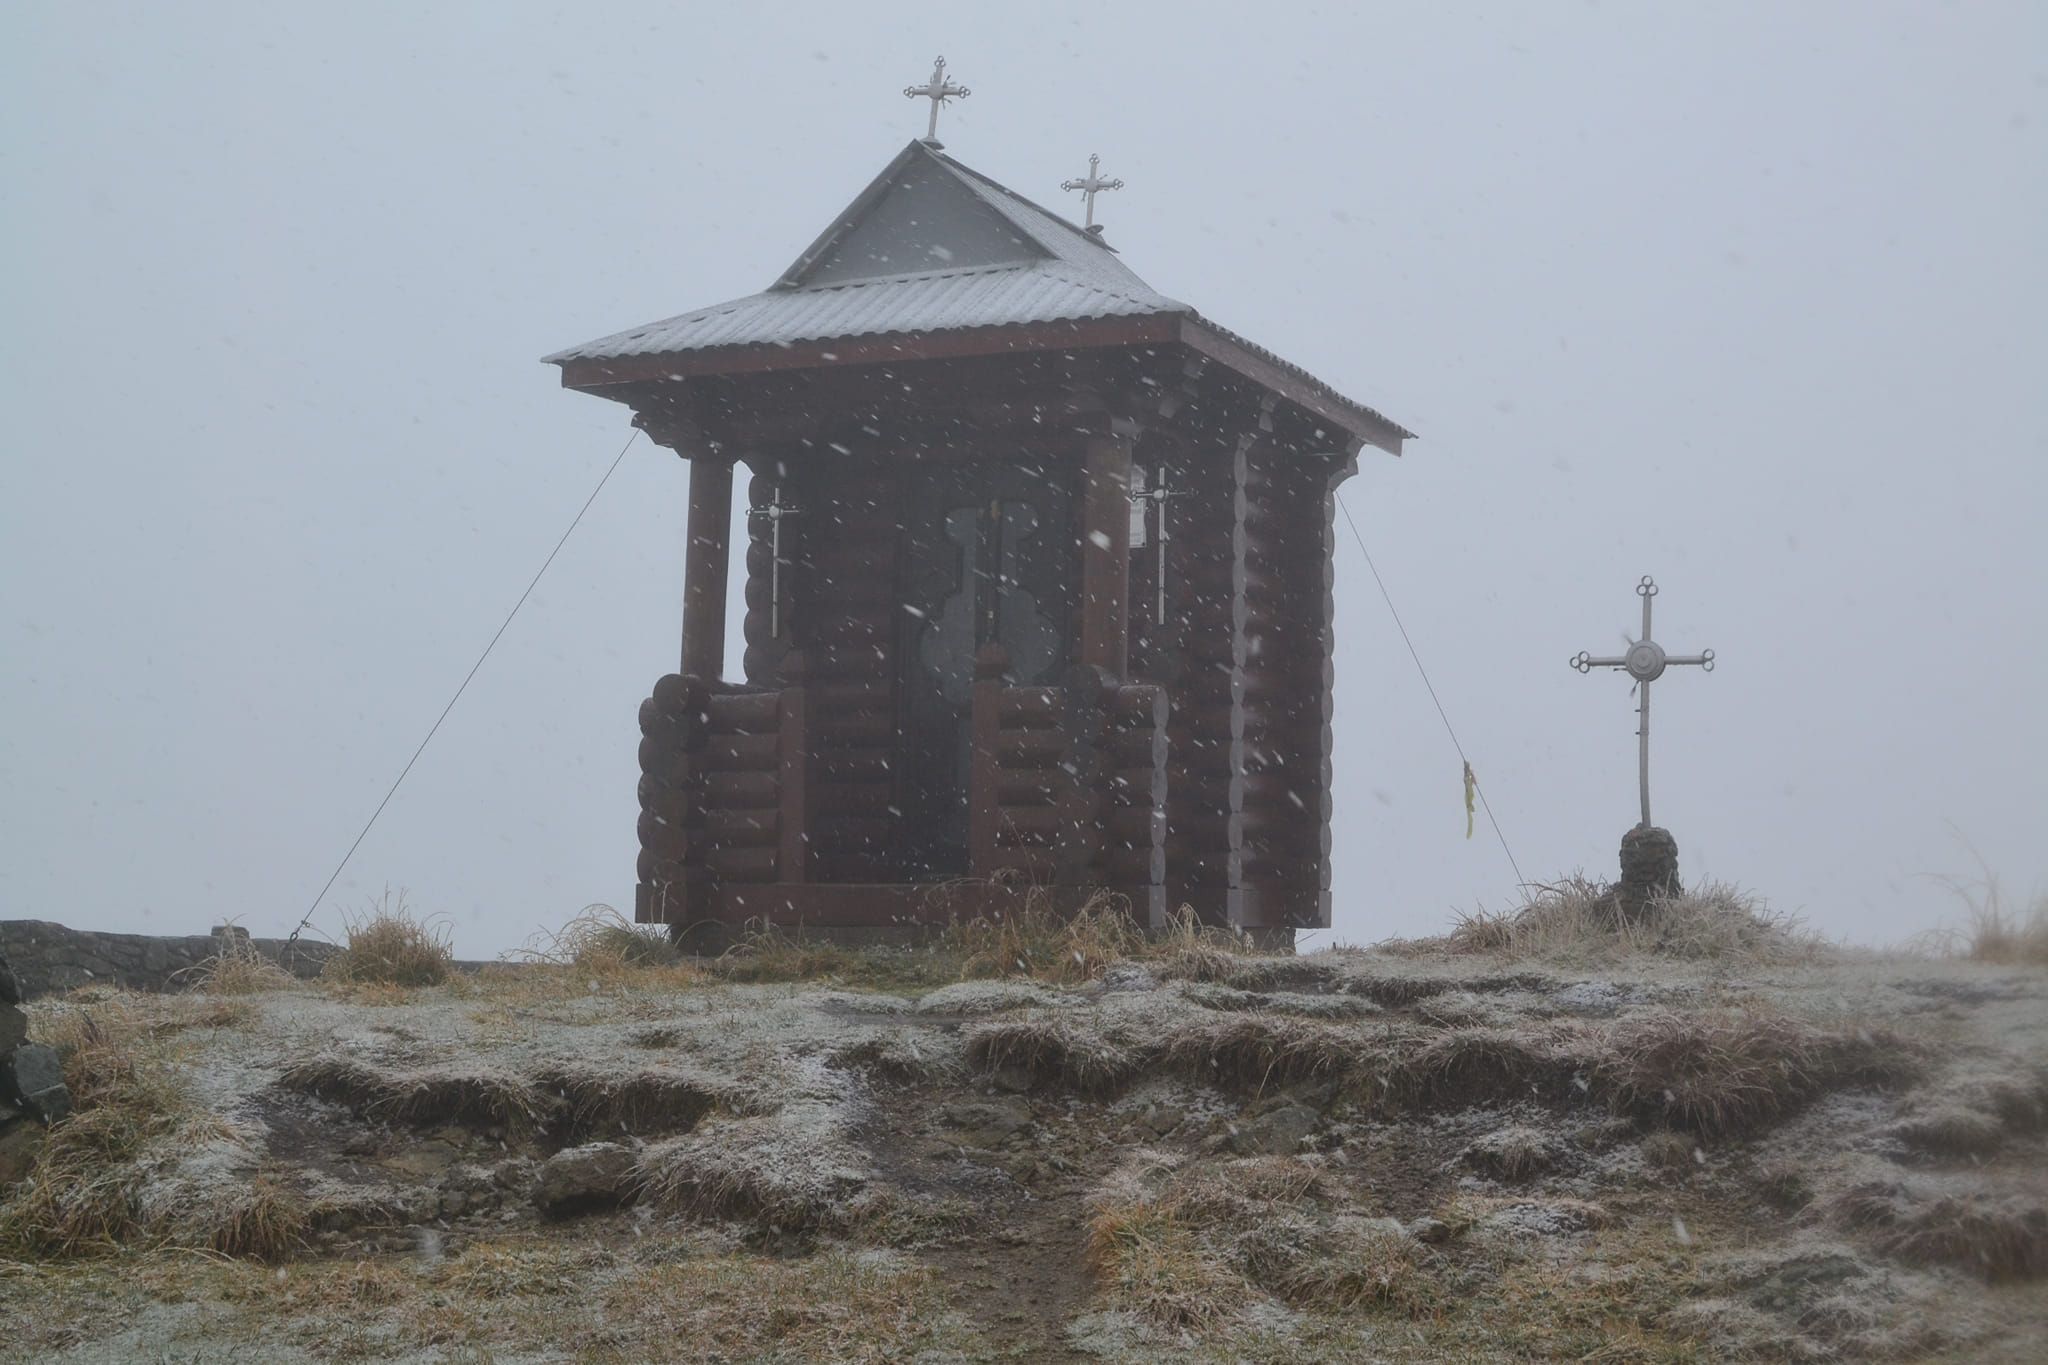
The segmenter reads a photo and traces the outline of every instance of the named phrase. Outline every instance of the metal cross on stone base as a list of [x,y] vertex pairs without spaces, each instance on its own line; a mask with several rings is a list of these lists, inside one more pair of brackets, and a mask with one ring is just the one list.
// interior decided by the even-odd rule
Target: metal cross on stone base
[[1636,680],[1639,698],[1639,765],[1641,821],[1623,837],[1620,854],[1621,879],[1610,894],[1612,908],[1621,921],[1640,919],[1656,896],[1677,896],[1681,889],[1678,872],[1678,850],[1672,834],[1652,825],[1649,791],[1649,687],[1671,664],[1696,665],[1711,672],[1716,656],[1711,649],[1689,656],[1670,656],[1652,638],[1652,602],[1658,591],[1653,579],[1645,575],[1636,589],[1642,600],[1642,634],[1620,658],[1596,658],[1584,650],[1569,662],[1583,674],[1599,666],[1625,670]]
[[1650,685],[1671,665],[1696,665],[1711,673],[1715,664],[1715,652],[1710,649],[1688,656],[1669,655],[1652,638],[1652,602],[1658,591],[1652,577],[1644,576],[1636,590],[1642,601],[1642,636],[1632,642],[1625,656],[1598,658],[1583,650],[1569,661],[1571,666],[1583,673],[1602,667],[1625,670],[1636,680],[1639,699],[1639,766],[1642,828],[1652,826],[1649,787],[1649,749]]

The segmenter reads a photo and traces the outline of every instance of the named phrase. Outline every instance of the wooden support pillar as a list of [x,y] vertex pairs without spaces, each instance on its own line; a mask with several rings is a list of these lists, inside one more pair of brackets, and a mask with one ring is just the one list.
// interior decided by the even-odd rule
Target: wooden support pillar
[[687,520],[681,675],[715,683],[723,674],[733,468],[728,460],[700,455],[690,461],[690,498]]
[[1130,483],[1135,424],[1115,418],[1109,432],[1093,434],[1087,440],[1083,470],[1081,544],[1082,562],[1082,604],[1078,664],[1099,668],[1119,682],[1128,675],[1128,633]]

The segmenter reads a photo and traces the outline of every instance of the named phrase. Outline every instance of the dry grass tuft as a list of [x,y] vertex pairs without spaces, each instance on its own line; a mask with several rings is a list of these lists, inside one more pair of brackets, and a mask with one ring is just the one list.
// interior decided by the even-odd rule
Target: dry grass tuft
[[1061,1086],[1088,1094],[1104,1094],[1125,1083],[1138,1067],[1138,1059],[1122,1044],[1073,1023],[1063,1012],[1032,1011],[1020,1016],[977,1025],[966,1034],[965,1053],[970,1064],[987,1073],[1015,1067],[1041,1086]]
[[1230,980],[1259,950],[1241,931],[1202,923],[1189,906],[1183,906],[1169,918],[1168,927],[1148,941],[1146,951],[1162,978],[1176,978],[1199,982],[1224,982],[1240,988],[1245,984],[1240,980]]
[[1563,1097],[1572,1093],[1579,1063],[1569,1045],[1576,1035],[1560,1027],[1478,1027],[1453,1028],[1434,1034],[1401,1061],[1389,1080],[1397,1098],[1411,1105],[1425,1108]]
[[1271,1233],[1285,1229],[1285,1223],[1269,1224],[1263,1231],[1267,1252],[1253,1273],[1257,1281],[1291,1303],[1312,1309],[1371,1310],[1422,1318],[1439,1307],[1431,1276],[1423,1263],[1423,1249],[1401,1232],[1373,1226],[1378,1220],[1347,1218],[1311,1230],[1300,1240],[1274,1238]]
[[212,1212],[207,1245],[211,1250],[233,1257],[273,1262],[304,1248],[312,1217],[305,1199],[267,1178],[259,1177],[237,1187],[223,1205]]
[[1981,865],[1981,875],[1975,879],[1944,877],[1935,879],[1962,903],[1965,921],[1962,929],[1941,929],[1919,940],[1939,952],[1992,964],[2027,966],[2048,966],[2048,894],[2037,894],[2023,907],[2009,902],[2000,880]]
[[563,1111],[563,1103],[519,1076],[484,1067],[437,1066],[412,1070],[384,1070],[351,1058],[326,1053],[289,1066],[278,1079],[281,1086],[349,1107],[366,1117],[423,1126],[454,1122],[474,1126],[499,1126],[509,1130],[532,1131]]
[[1422,1250],[1395,1222],[1343,1211],[1347,1201],[1321,1169],[1296,1157],[1266,1157],[1227,1162],[1195,1161],[1175,1169],[1166,1164],[1121,1174],[1091,1219],[1087,1247],[1088,1263],[1113,1301],[1176,1329],[1211,1327],[1236,1316],[1264,1290],[1300,1307],[1321,1311],[1388,1311],[1419,1316],[1435,1308]]
[[512,957],[541,966],[575,970],[576,983],[582,987],[593,981],[603,986],[620,987],[680,988],[707,980],[706,973],[686,960],[664,926],[635,924],[609,905],[598,903],[587,906],[559,930],[542,930]]
[[1359,1033],[1330,1023],[1284,1015],[1244,1013],[1213,1017],[1193,1017],[1176,1024],[1160,1043],[1161,1060],[1201,1083],[1206,1082],[1258,1093],[1270,1085],[1284,1086],[1311,1080],[1346,1080],[1366,1071],[1365,1040]]
[[939,950],[958,957],[962,979],[1019,975],[1059,983],[1093,980],[1108,966],[1142,954],[1146,935],[1131,918],[1125,897],[1098,892],[1071,914],[1062,914],[1034,894],[1027,894],[1023,908],[1013,913],[1001,913],[950,923],[940,935]]
[[858,954],[847,947],[790,933],[764,921],[754,921],[744,926],[736,942],[718,957],[705,964],[709,973],[724,980],[742,983],[780,982],[849,977],[860,974],[861,963]]
[[2009,914],[1994,904],[1973,920],[1969,930],[1968,957],[1978,961],[2005,964],[2048,966],[2048,897],[2037,897],[2023,915],[2017,912]]
[[344,948],[323,967],[323,978],[342,984],[413,988],[443,984],[452,969],[453,953],[447,924],[418,918],[410,910],[403,893],[385,893],[360,916],[345,920]]
[[215,954],[180,974],[189,990],[214,995],[244,995],[289,989],[299,984],[297,978],[259,951],[248,937],[231,931],[220,936]]
[[1233,1314],[1246,1297],[1246,1287],[1221,1254],[1173,1209],[1147,1203],[1113,1205],[1100,1209],[1091,1220],[1086,1247],[1087,1263],[1114,1299],[1150,1319],[1176,1330],[1202,1330]]
[[748,1112],[756,1108],[752,1101],[702,1077],[671,1070],[601,1071],[554,1069],[533,1077],[533,1088],[559,1102],[578,1141],[605,1134],[651,1135],[687,1132],[712,1111]]
[[1849,1086],[1895,1087],[1920,1076],[1924,1057],[1917,1046],[1887,1031],[1826,1031],[1786,1015],[1754,1010],[1738,1012],[1725,1010],[1683,1014],[1661,1011],[1626,1017],[1607,1029],[1594,1065],[1594,1085],[1621,1112],[1652,1119],[1710,1138],[1744,1135],[1770,1125],[1821,1093]]
[[1990,1155],[2002,1146],[2006,1137],[2006,1125],[1996,1116],[1983,1110],[1954,1105],[1937,1105],[1921,1109],[1892,1126],[1891,1135],[1909,1149],[1934,1156],[1973,1157]]
[[1460,916],[1452,932],[1434,945],[1454,954],[1488,954],[1514,958],[1585,959],[1649,956],[1755,964],[1812,961],[1825,953],[1825,946],[1794,918],[1771,911],[1756,898],[1724,884],[1708,883],[1676,896],[1656,899],[1641,918],[1627,921],[1614,914],[1611,887],[1577,876],[1538,887],[1535,896],[1520,909],[1503,913],[1474,912]]
[[1976,1272],[1992,1282],[2034,1278],[2048,1271],[2048,1209],[1973,1195],[1926,1198],[1904,1184],[1871,1183],[1850,1189],[1835,1202],[1835,1215],[1849,1226],[1873,1234],[1882,1252],[1909,1263],[1947,1265]]
[[[178,1064],[174,1038],[191,1012],[178,1001],[136,1002],[118,997],[95,1005],[60,1009],[38,1031],[60,1052],[75,1111],[50,1129],[27,1181],[0,1210],[0,1244],[42,1257],[103,1253],[131,1241],[209,1244],[218,1232],[190,1209],[153,1200],[151,1187],[157,1169],[227,1135],[221,1120],[195,1106]],[[222,1235],[216,1249],[243,1255],[243,1244],[232,1235]]]

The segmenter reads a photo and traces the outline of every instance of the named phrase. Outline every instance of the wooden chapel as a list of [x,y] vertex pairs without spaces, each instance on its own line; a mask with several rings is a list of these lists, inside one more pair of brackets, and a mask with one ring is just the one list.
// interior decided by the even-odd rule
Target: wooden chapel
[[[1145,284],[1106,242],[954,160],[929,139],[908,144],[767,291],[589,342],[551,357],[567,387],[627,404],[636,425],[690,462],[681,664],[642,705],[637,919],[713,940],[743,922],[864,929],[944,920],[1039,895],[1069,907],[1100,888],[1125,896],[1138,922],[1158,927],[1177,906],[1272,941],[1330,923],[1333,493],[1366,445],[1398,455],[1406,430]],[[734,466],[748,471],[743,681],[727,680],[724,642]]]

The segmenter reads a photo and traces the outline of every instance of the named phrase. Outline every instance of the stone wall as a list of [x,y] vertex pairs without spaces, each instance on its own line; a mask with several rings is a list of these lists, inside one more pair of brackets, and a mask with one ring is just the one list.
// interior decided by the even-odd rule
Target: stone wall
[[0,950],[0,1190],[16,1182],[25,1172],[34,1147],[31,1119],[50,1124],[69,1114],[71,1103],[59,1056],[53,1049],[27,1039],[27,1014],[20,1008],[25,995],[5,952]]
[[[207,935],[157,936],[76,930],[51,922],[32,920],[0,920],[0,954],[11,962],[24,999],[90,984],[111,984],[135,990],[159,992],[179,989],[184,983],[180,976],[217,953],[221,929]],[[332,944],[303,940],[295,946],[291,962],[285,962],[285,940],[250,939],[257,951],[302,977],[314,977],[338,949]]]

